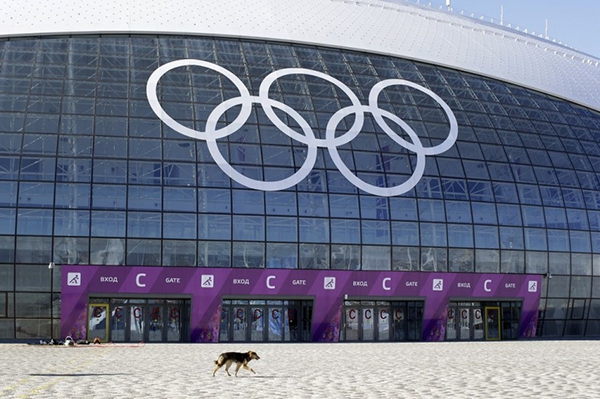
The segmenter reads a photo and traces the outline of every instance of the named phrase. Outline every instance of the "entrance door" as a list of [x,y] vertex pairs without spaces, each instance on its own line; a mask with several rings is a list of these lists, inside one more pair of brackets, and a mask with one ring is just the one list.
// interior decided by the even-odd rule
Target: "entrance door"
[[89,303],[88,306],[87,340],[92,341],[98,337],[102,342],[107,342],[109,334],[109,322],[107,316],[109,313],[109,305],[106,303]]
[[182,342],[183,340],[184,323],[185,318],[186,314],[186,309],[182,304],[178,303],[168,303],[164,308],[167,314],[164,319],[167,320],[166,329],[166,342]]
[[131,305],[127,307],[129,315],[129,324],[127,327],[125,340],[131,342],[141,342],[145,341],[145,331],[147,324],[146,320],[147,316],[146,307],[144,303],[146,301],[133,300]]
[[423,310],[423,301],[362,301],[345,301],[341,340],[346,341],[420,341],[422,332]]
[[310,342],[312,338],[312,316],[313,300],[247,300],[225,299],[222,304],[219,337],[219,342],[246,342],[250,341],[257,342]]
[[500,316],[500,307],[485,307],[485,334],[486,340],[500,340],[501,338],[500,327],[501,323]]
[[483,340],[518,339],[521,311],[521,301],[487,301],[485,302],[450,302],[448,306],[448,311],[446,317],[446,340]]
[[[106,298],[107,303],[99,303],[91,299],[89,305],[88,340],[92,340],[97,336],[104,342],[110,341],[117,342],[182,342],[189,339],[189,300],[181,299],[140,299]],[[111,315],[106,321],[100,320],[107,315]]]

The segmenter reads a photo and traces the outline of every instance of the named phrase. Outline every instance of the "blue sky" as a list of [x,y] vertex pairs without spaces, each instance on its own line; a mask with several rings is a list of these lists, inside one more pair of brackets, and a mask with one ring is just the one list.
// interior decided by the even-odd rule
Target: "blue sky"
[[[534,31],[536,35],[543,34],[545,30],[546,18],[548,22],[548,36],[569,46],[590,55],[600,58],[600,36],[598,27],[600,23],[600,0],[451,0],[451,5],[456,14],[463,10],[467,14],[473,13],[499,21],[502,5],[504,26],[510,23],[513,28],[518,26],[522,30]],[[435,8],[446,5],[446,0],[420,0],[420,4],[425,5],[430,4]],[[413,4],[418,0],[407,0]]]

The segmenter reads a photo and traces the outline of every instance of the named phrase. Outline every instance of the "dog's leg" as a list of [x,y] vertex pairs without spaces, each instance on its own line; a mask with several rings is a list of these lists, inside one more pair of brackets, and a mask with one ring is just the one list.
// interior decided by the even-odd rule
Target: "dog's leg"
[[230,377],[231,375],[228,370],[229,370],[230,367],[232,363],[232,361],[227,361],[225,370]]
[[[243,364],[241,363],[237,363],[237,366],[235,372],[235,373],[236,378],[239,370]],[[244,363],[244,367],[246,367],[245,365]]]
[[216,366],[213,372],[213,376],[214,378],[215,374],[222,365],[220,365],[216,362],[215,361]]
[[251,371],[252,373],[256,374],[254,370],[249,366],[246,364],[244,364],[243,367],[247,370]]

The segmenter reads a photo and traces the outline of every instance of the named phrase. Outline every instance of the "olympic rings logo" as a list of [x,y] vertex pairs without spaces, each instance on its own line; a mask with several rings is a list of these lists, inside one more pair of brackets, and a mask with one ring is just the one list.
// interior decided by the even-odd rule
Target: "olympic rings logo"
[[[258,96],[251,95],[242,81],[230,71],[216,64],[196,59],[184,59],[171,62],[161,66],[152,73],[147,83],[146,92],[149,103],[154,113],[168,126],[179,133],[189,137],[206,141],[209,151],[219,168],[233,180],[246,187],[265,191],[285,190],[301,182],[312,170],[316,162],[318,146],[327,149],[334,163],[343,176],[358,188],[368,193],[379,196],[398,196],[414,188],[424,174],[426,156],[441,154],[453,146],[458,136],[458,126],[456,118],[449,106],[437,95],[429,89],[412,82],[400,79],[388,79],[375,84],[369,94],[368,105],[361,104],[357,96],[342,82],[324,73],[302,68],[289,68],[271,72],[261,83]],[[304,144],[308,147],[306,158],[302,166],[292,176],[276,181],[266,181],[252,179],[236,171],[225,159],[218,148],[217,139],[226,137],[238,131],[246,122],[250,116],[253,104],[261,105],[266,115],[277,128],[292,139]],[[158,102],[157,85],[162,76],[173,69],[185,66],[198,66],[218,72],[231,81],[239,91],[240,96],[226,100],[215,108],[207,119],[205,131],[198,131],[182,125],[169,116]],[[416,154],[416,164],[413,174],[404,182],[396,186],[386,187],[375,186],[362,180],[351,171],[342,160],[337,148],[350,142],[361,132],[365,113],[371,113],[380,127],[394,142]],[[322,79],[338,87],[349,99],[352,105],[342,108],[333,114],[326,126],[325,139],[317,138],[308,123],[297,111],[285,104],[268,97],[270,87],[279,77],[301,74]],[[449,133],[447,138],[441,143],[431,147],[424,147],[415,131],[402,119],[378,106],[379,94],[386,88],[391,86],[407,86],[426,94],[438,103],[445,113],[449,122]],[[235,120],[225,127],[217,128],[217,123],[223,114],[232,107],[241,105],[241,111]],[[284,112],[296,121],[303,133],[300,133],[286,125],[275,113],[274,108]],[[337,137],[335,133],[340,122],[347,116],[355,114],[354,123],[347,132]],[[396,124],[409,136],[411,141],[404,140],[391,128],[386,119]]]

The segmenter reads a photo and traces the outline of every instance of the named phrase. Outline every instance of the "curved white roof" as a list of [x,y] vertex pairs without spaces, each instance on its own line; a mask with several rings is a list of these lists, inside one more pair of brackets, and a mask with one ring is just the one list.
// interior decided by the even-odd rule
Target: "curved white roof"
[[397,56],[428,62],[499,79],[560,97],[600,111],[600,60],[531,35],[442,11],[403,2],[391,2],[372,0],[167,0],[106,0],[93,2],[86,0],[12,0],[0,2],[0,37],[53,35],[59,34],[122,33],[182,34],[241,37],[323,45]]

